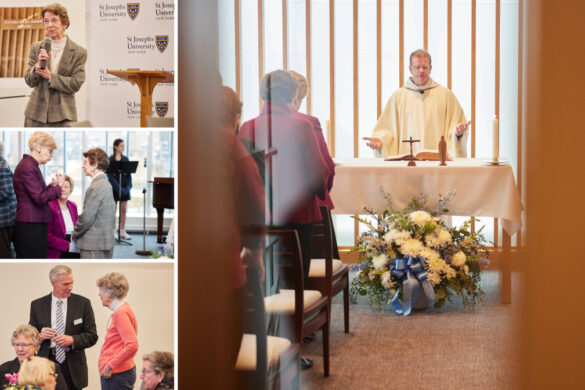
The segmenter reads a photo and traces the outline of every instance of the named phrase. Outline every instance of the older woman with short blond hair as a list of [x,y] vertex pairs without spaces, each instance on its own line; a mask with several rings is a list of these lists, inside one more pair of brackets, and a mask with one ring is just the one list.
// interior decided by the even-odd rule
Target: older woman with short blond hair
[[[8,385],[9,385],[10,381],[6,376],[8,374],[13,377],[19,372],[24,361],[36,355],[40,347],[41,342],[39,333],[36,328],[28,324],[23,324],[18,326],[12,334],[11,343],[15,350],[16,356],[14,360],[8,361],[0,365],[0,387],[3,388]],[[58,374],[56,386],[56,390],[65,390],[68,388],[64,379],[61,375],[60,367],[57,365],[54,372]]]
[[105,275],[96,281],[99,288],[99,296],[103,305],[113,311],[110,323],[105,336],[105,340],[100,352],[98,366],[102,390],[114,390],[133,389],[136,381],[136,366],[134,359],[138,349],[137,330],[137,322],[135,314],[127,302],[123,301],[129,290],[129,283],[125,276],[119,273],[113,272]]
[[17,258],[46,258],[48,243],[48,223],[52,220],[49,202],[61,197],[61,187],[64,182],[64,174],[58,174],[52,180],[50,185],[46,185],[39,166],[45,164],[51,160],[53,153],[57,146],[53,138],[46,132],[38,131],[33,133],[28,142],[30,153],[24,154],[22,159],[14,170],[13,181],[14,192],[17,200],[14,235],[13,239]]

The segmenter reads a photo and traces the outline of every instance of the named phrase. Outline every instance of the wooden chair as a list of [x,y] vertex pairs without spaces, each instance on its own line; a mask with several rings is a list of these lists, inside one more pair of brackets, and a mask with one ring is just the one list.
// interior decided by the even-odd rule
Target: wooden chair
[[[320,291],[304,290],[302,258],[298,236],[296,230],[278,230],[274,229],[268,231],[269,240],[274,238],[278,240],[273,247],[274,266],[279,276],[279,290],[276,294],[265,297],[265,305],[267,314],[278,314],[280,334],[285,334],[301,346],[303,337],[319,330],[322,330],[324,376],[329,377],[329,314],[327,297],[322,295]],[[292,325],[292,329],[286,327]]]
[[349,269],[347,265],[342,263],[339,259],[334,257],[334,240],[332,221],[330,212],[326,206],[319,206],[323,219],[320,223],[316,223],[313,228],[312,245],[312,257],[309,273],[308,286],[307,288],[320,291],[324,295],[328,297],[329,309],[330,311],[332,298],[343,290],[344,323],[345,333],[349,333]]
[[264,302],[263,295],[258,276],[258,269],[250,267],[247,271],[247,288],[248,292],[246,314],[244,320],[244,331],[236,363],[236,369],[241,375],[241,383],[247,388],[252,389],[281,388],[299,389],[299,343],[292,343],[286,338],[266,335]]

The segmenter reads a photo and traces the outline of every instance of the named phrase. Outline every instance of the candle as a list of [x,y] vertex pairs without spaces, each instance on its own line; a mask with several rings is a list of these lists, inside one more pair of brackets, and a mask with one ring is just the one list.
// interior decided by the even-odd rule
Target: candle
[[493,152],[492,157],[494,162],[497,162],[499,157],[499,124],[498,120],[496,116],[494,116],[493,123]]

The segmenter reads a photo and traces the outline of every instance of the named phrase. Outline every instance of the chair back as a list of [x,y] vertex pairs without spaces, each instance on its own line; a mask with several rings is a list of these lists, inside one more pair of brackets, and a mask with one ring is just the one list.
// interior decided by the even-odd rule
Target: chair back
[[314,224],[313,228],[311,254],[311,258],[316,258],[325,259],[325,288],[324,295],[327,295],[331,300],[332,294],[332,267],[334,254],[333,243],[333,230],[331,216],[330,212],[327,206],[321,205],[320,210],[322,217],[322,221]]
[[267,368],[267,345],[265,319],[265,312],[262,288],[261,287],[258,268],[249,266],[246,270],[247,280],[247,289],[246,312],[244,320],[244,333],[254,334],[256,337],[256,369],[249,380],[247,384],[249,388],[260,389],[265,389]]
[[294,326],[295,342],[301,343],[303,323],[304,303],[304,293],[302,256],[299,239],[296,230],[288,229],[270,229],[267,233],[268,239],[276,241],[271,248],[271,253],[267,258],[271,258],[274,269],[278,276],[278,281],[279,289],[289,289],[294,290],[295,299],[294,322]]

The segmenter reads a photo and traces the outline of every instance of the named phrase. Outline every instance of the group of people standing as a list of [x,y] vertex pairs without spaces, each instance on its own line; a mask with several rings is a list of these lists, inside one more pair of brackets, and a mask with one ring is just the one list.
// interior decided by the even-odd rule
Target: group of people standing
[[[71,390],[82,389],[88,386],[88,370],[85,350],[95,345],[98,340],[94,314],[90,301],[85,297],[72,293],[74,280],[71,268],[64,265],[57,265],[50,270],[49,279],[52,286],[52,293],[31,302],[29,323],[18,326],[12,335],[11,342],[17,358],[0,365],[0,386],[12,384],[35,386],[44,390]],[[124,300],[129,290],[129,282],[123,274],[112,272],[103,276],[96,281],[102,305],[112,311],[98,361],[101,388],[114,390],[133,389],[137,377],[135,357],[138,350],[137,319],[130,305]],[[140,377],[146,390],[174,389],[174,361],[173,354],[169,352],[154,351],[143,356],[143,369]]]
[[[320,206],[325,205],[331,210],[333,206],[329,193],[333,185],[335,166],[328,149],[319,120],[315,117],[298,112],[309,86],[306,79],[301,75],[292,71],[277,70],[265,75],[260,86],[260,95],[264,102],[259,115],[239,126],[242,104],[237,94],[230,88],[222,86],[222,134],[229,148],[226,152],[235,184],[233,206],[236,225],[243,226],[267,224],[297,231],[301,248],[304,278],[306,284],[310,267],[313,225],[322,220]],[[233,267],[234,279],[231,285],[235,302],[244,302],[240,297],[246,296],[244,266],[259,268],[263,279],[262,241],[258,236],[242,233],[233,251]],[[234,356],[241,338],[241,329],[235,326],[233,336]],[[301,367],[305,369],[312,366],[310,359],[301,359]],[[268,213],[264,219],[264,206],[267,201],[270,205]],[[253,159],[254,154],[260,158]]]
[[[58,172],[47,185],[39,167],[50,161],[57,146],[53,138],[46,132],[38,131],[33,133],[28,141],[29,153],[25,154],[12,173],[5,159],[0,156],[0,258],[13,258],[10,242],[13,242],[17,258],[37,259],[42,258],[66,258],[105,259],[112,258],[115,241],[115,224],[116,202],[121,200],[121,221],[125,222],[126,202],[130,199],[131,177],[126,174],[105,174],[111,161],[128,160],[123,154],[124,148],[124,141],[120,139],[114,141],[114,152],[110,157],[100,148],[93,148],[83,153],[84,160],[82,167],[84,174],[91,178],[91,184],[86,190],[83,205],[83,212],[78,214],[77,205],[68,199],[74,188],[73,178]],[[129,238],[122,224],[122,237]],[[119,200],[120,186],[123,194]]]

